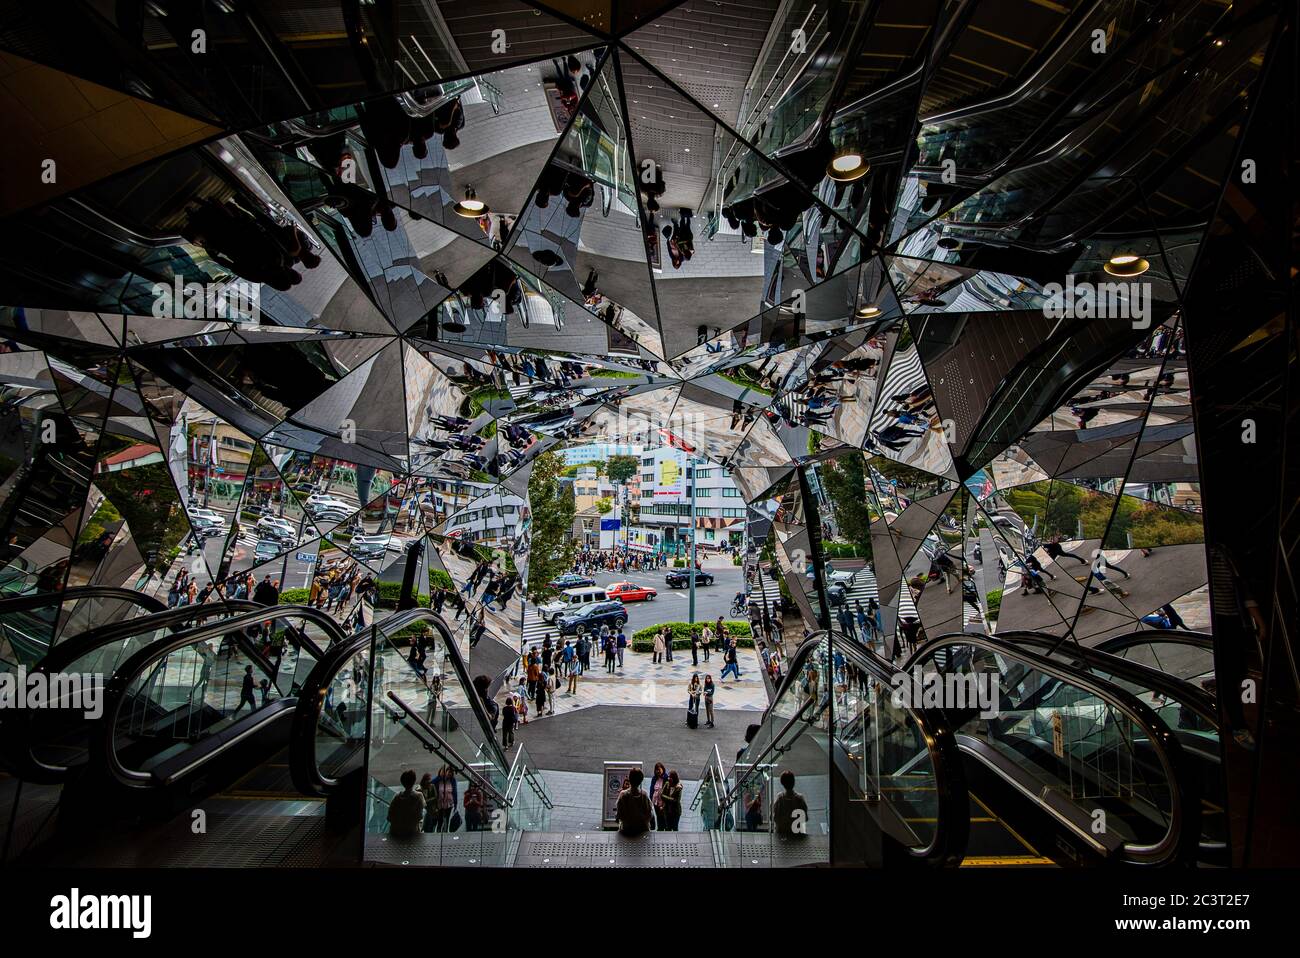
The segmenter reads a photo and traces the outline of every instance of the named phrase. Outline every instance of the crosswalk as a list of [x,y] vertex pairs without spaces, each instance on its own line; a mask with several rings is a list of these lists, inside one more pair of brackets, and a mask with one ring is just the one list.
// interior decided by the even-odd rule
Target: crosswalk
[[890,397],[909,394],[929,384],[918,352],[914,346],[894,352],[877,394],[879,401],[870,421],[869,427],[873,432],[894,422],[894,414],[884,408],[890,404]]
[[[856,571],[851,581],[846,603],[849,608],[855,612],[859,601],[866,610],[869,600],[880,602],[878,583],[871,567],[864,567]],[[898,614],[900,618],[905,617],[921,618],[907,586],[903,583],[897,595]],[[968,603],[962,602],[963,626],[982,621],[980,612]],[[934,583],[935,588],[941,583]]]
[[767,569],[760,568],[757,577],[757,593],[760,598],[761,607],[771,614],[775,600],[780,596],[779,586]]

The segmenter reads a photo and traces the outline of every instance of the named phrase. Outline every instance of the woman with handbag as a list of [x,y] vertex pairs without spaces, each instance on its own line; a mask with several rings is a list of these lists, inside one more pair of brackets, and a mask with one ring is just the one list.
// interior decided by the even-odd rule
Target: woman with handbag
[[702,688],[698,673],[694,673],[688,688],[688,700],[687,727],[695,730],[698,726],[698,714]]
[[458,800],[458,784],[454,773],[447,765],[440,770],[438,777],[434,779],[434,786],[438,810],[437,831],[451,831],[452,818],[455,813]]
[[438,818],[436,789],[434,785],[434,777],[426,771],[421,777],[418,790],[425,800],[422,832],[431,833],[437,831]]
[[660,799],[662,811],[657,813],[661,815],[661,830],[677,831],[682,813],[682,801],[683,787],[676,769],[668,773],[666,784],[661,788]]
[[657,825],[658,830],[667,830],[665,813],[662,798],[662,791],[667,782],[667,776],[665,767],[662,762],[657,762],[654,767],[654,772],[648,788],[649,795],[654,813],[654,819],[651,826]]

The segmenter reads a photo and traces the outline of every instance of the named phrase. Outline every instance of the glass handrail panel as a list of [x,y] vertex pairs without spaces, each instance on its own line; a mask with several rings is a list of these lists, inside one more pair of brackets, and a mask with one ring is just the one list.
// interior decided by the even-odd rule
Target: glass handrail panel
[[919,666],[927,683],[932,673],[940,684],[973,688],[979,682],[997,681],[997,707],[984,714],[978,706],[949,711],[957,734],[977,739],[995,752],[1041,795],[1051,794],[1079,811],[1075,826],[1103,820],[1106,831],[1137,852],[1161,846],[1172,840],[1178,786],[1158,731],[1150,723],[1157,718],[1142,719],[1112,696],[1015,655],[1014,650],[953,642],[923,650]]

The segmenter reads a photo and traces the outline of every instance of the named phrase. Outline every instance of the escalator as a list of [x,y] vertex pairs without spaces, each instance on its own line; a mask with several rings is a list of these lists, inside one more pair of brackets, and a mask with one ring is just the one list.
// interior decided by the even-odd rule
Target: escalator
[[119,621],[162,611],[166,607],[156,598],[122,588],[86,586],[73,587],[57,592],[43,592],[5,597],[0,602],[0,671],[9,671],[24,667],[29,668],[40,662],[53,647],[66,638],[80,634],[94,625]]
[[[766,851],[772,864],[886,864],[906,861],[929,866],[957,865],[970,855],[973,864],[1190,865],[1213,857],[1215,831],[1203,832],[1202,792],[1208,776],[1200,757],[1132,687],[1159,681],[1138,665],[1073,659],[988,636],[961,633],[939,637],[919,648],[901,669],[852,640],[826,633],[801,645],[773,705],[729,774],[710,762],[698,801],[706,826],[718,832],[719,861],[733,863]],[[785,838],[770,812],[782,789],[775,779],[788,769],[807,805],[807,834]],[[1207,702],[1183,689],[1165,688],[1168,699],[1204,718]],[[1006,838],[1001,849],[990,838],[996,830]]]
[[[513,861],[521,832],[545,830],[551,801],[545,785],[521,746],[511,760],[496,740],[485,702],[471,678],[461,651],[442,617],[425,608],[398,612],[330,648],[304,682],[294,713],[289,760],[295,785],[303,794],[326,797],[336,807],[335,820],[362,812],[365,861],[392,864],[504,865]],[[387,810],[406,770],[436,770],[448,784],[449,813],[428,816],[414,836],[392,835]],[[425,653],[412,662],[413,647]]]
[[[51,692],[60,687],[54,676],[91,677],[104,685],[133,654],[159,640],[205,621],[257,610],[262,606],[238,599],[219,603],[191,605],[155,612],[148,616],[121,619],[69,636],[66,628],[62,640],[28,672],[43,677]],[[5,716],[0,725],[0,762],[23,780],[47,784],[61,784],[71,771],[87,762],[88,722],[82,714],[54,695],[47,709],[17,711]]]
[[127,794],[153,791],[166,797],[165,804],[201,791],[233,771],[243,771],[285,747],[299,691],[330,645],[344,641],[345,635],[329,616],[310,608],[282,606],[255,609],[164,636],[138,649],[116,668],[105,689],[103,716],[89,724],[90,760],[78,783],[91,792]]
[[936,638],[915,651],[903,669],[947,690],[996,682],[996,708],[982,716],[980,706],[954,707],[950,693],[941,707],[954,731],[971,795],[1042,854],[1063,865],[1133,864],[1151,866],[1194,865],[1200,857],[1203,773],[1196,759],[1160,715],[1122,682],[1120,675],[1090,670],[1090,663],[1046,655],[1017,641],[981,635],[958,634]]
[[[805,641],[791,661],[787,676],[763,720],[728,775],[717,758],[708,765],[696,803],[706,828],[716,831],[715,856],[723,866],[852,864],[879,867],[896,865],[949,866],[959,863],[965,854],[969,825],[962,763],[951,728],[941,711],[906,707],[893,702],[891,684],[897,670],[865,647],[822,633],[822,638]],[[783,790],[778,778],[789,770],[807,807],[800,822],[774,822],[775,803]]]
[[1201,806],[1201,834],[1199,860],[1202,865],[1228,865],[1226,798],[1226,781],[1223,770],[1217,705],[1213,693],[1213,649],[1211,637],[1205,634],[1162,631],[1144,631],[1113,637],[1093,647],[1081,647],[1046,633],[1014,631],[999,636],[1022,647],[1026,645],[1108,680],[1136,696],[1160,717],[1180,743],[1198,783]]

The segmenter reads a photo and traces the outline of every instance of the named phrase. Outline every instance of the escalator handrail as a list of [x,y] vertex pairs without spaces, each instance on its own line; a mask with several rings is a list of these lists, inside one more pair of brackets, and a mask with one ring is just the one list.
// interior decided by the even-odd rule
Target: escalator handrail
[[[93,598],[116,599],[136,604],[151,614],[166,610],[166,604],[155,597],[124,588],[101,586],[74,586],[59,591],[31,593],[0,599],[0,617],[10,614]],[[52,642],[51,649],[57,644]]]
[[511,764],[497,741],[486,706],[477,693],[467,666],[451,629],[441,615],[427,608],[417,607],[389,617],[384,624],[386,632],[392,622],[400,622],[400,627],[393,630],[397,631],[422,622],[428,622],[440,633],[454,668],[466,691],[470,707],[478,720],[493,757],[501,770],[507,772]]
[[1172,630],[1153,629],[1134,632],[1106,639],[1091,647],[1116,657],[1119,651],[1134,646],[1149,644],[1172,644],[1185,645],[1213,652],[1214,643],[1212,634],[1188,630]]
[[[305,794],[320,797],[328,796],[338,782],[321,773],[316,753],[316,740],[320,717],[329,687],[335,675],[358,654],[369,650],[378,637],[378,630],[396,632],[421,621],[429,621],[440,635],[466,687],[472,708],[486,730],[491,730],[490,720],[471,683],[451,631],[441,616],[424,607],[396,612],[355,633],[349,638],[330,647],[302,684],[290,738],[290,770],[295,787]],[[495,756],[502,768],[509,768],[495,735],[489,735]]]
[[[386,694],[388,699],[395,703],[423,734],[417,734],[425,748],[436,753],[445,761],[471,781],[485,791],[499,804],[505,807],[511,807],[511,801],[474,768],[441,734],[424,720],[413,707],[399,696],[395,691],[390,689]],[[432,740],[432,744],[424,740],[425,735]]]
[[[1128,681],[1186,705],[1195,714],[1218,730],[1219,720],[1214,697],[1194,684],[1148,665],[1103,651],[1100,646],[1085,647],[1074,644],[1062,644],[1060,636],[1029,630],[1003,631],[998,636],[1018,643],[1025,642],[1051,650],[1052,654],[1066,654],[1086,664],[1088,668]],[[1137,635],[1151,635],[1144,632]]]
[[198,615],[233,615],[268,607],[246,600],[224,600],[219,603],[194,604],[167,609],[144,616],[112,623],[88,630],[56,646],[32,671],[55,672],[61,671],[78,659],[111,642],[129,639],[139,634],[167,628]]
[[[162,610],[149,615],[119,621],[86,631],[57,645],[32,669],[30,674],[47,674],[60,673],[79,659],[106,645],[127,640],[139,634],[167,629],[198,615],[232,615],[265,607],[246,600],[225,600],[224,604],[196,604]],[[21,779],[53,785],[67,775],[70,767],[50,765],[37,759],[30,749],[34,743],[30,739],[31,724],[41,712],[33,710],[15,711],[8,722],[0,722],[0,751]],[[112,676],[102,676],[106,683]]]
[[[954,732],[942,710],[909,707],[905,709],[912,717],[924,738],[929,756],[934,768],[938,804],[933,841],[924,849],[908,849],[910,855],[937,864],[956,864],[964,857],[969,831],[969,800]],[[818,630],[807,637],[790,658],[786,675],[773,700],[774,704],[789,691],[808,658],[819,653],[822,637],[832,637],[832,651],[840,651],[849,663],[867,672],[886,686],[891,686],[897,667],[860,643],[832,630]],[[792,725],[813,702],[810,698],[772,740],[770,744],[719,803],[719,816],[735,801],[735,795],[749,779],[759,771],[763,761]]]
[[950,633],[933,638],[914,650],[901,668],[908,673],[945,648],[967,646],[979,648],[1025,664],[1044,674],[1088,692],[1134,721],[1144,731],[1154,750],[1170,785],[1170,815],[1165,837],[1153,845],[1124,844],[1123,850],[1136,863],[1164,863],[1174,861],[1194,861],[1200,838],[1200,791],[1181,743],[1160,717],[1136,696],[1100,677],[994,637],[977,633]]
[[[244,628],[270,620],[294,618],[310,621],[324,630],[333,645],[346,637],[337,622],[319,610],[302,606],[280,605],[265,607],[214,623],[202,625],[159,639],[133,654],[106,685],[103,713],[92,728],[92,748],[102,760],[102,767],[116,780],[125,785],[142,786],[153,782],[152,774],[125,768],[116,752],[117,724],[119,713],[129,698],[127,694],[135,677],[153,662],[177,650],[211,637],[242,632]],[[296,631],[286,639],[315,656],[322,654],[318,646]]]

